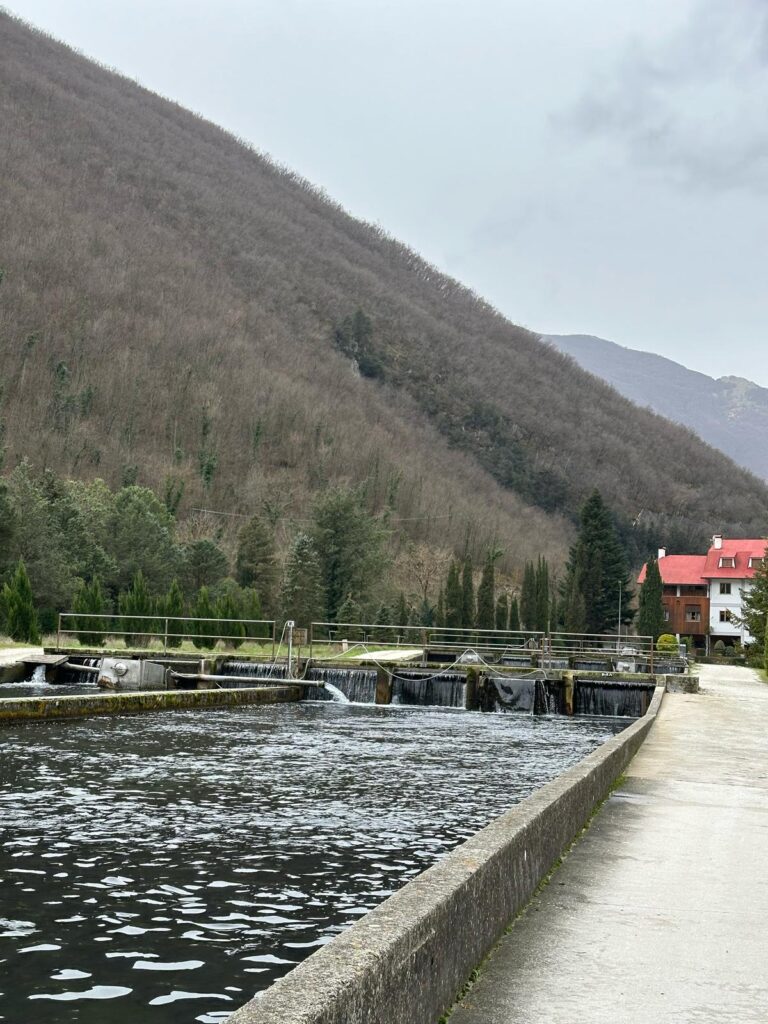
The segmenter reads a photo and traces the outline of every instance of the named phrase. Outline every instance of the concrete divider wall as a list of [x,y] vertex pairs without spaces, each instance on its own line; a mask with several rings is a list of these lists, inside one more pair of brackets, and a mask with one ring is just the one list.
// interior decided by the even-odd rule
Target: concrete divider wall
[[255,688],[192,690],[147,691],[129,693],[119,692],[51,697],[0,698],[0,724],[11,724],[23,721],[84,717],[100,714],[118,714],[258,704],[271,704],[298,701],[302,696],[302,688],[294,686],[271,686]]
[[497,819],[416,878],[227,1019],[229,1024],[433,1024],[453,1002],[474,968],[478,966],[582,827],[637,751],[655,719],[665,688],[658,686],[646,715],[547,785]]

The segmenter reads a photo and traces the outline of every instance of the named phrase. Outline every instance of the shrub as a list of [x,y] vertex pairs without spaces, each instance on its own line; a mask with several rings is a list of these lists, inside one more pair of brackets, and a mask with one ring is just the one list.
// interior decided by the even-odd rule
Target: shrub
[[673,654],[678,654],[678,642],[675,636],[668,634],[662,634],[658,640],[656,645],[658,653]]
[[735,657],[736,653],[735,648],[730,645],[724,647],[724,653],[723,651],[725,657],[731,658]]
[[725,652],[726,646],[723,640],[720,639],[715,642],[713,649],[714,653],[719,656],[723,656]]

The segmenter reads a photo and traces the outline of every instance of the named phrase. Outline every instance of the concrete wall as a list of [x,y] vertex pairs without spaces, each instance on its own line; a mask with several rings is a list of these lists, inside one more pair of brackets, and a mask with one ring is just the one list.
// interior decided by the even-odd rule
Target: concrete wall
[[302,696],[302,688],[289,686],[270,686],[261,688],[239,689],[149,691],[134,693],[113,692],[88,695],[6,698],[0,699],[0,724],[9,724],[29,720],[47,720],[88,716],[100,714],[118,714],[254,704],[271,704],[298,701]]
[[658,686],[647,715],[549,784],[496,820],[365,916],[228,1019],[228,1024],[433,1024],[453,1002],[474,968],[480,963],[584,824],[638,749],[655,719],[664,691]]

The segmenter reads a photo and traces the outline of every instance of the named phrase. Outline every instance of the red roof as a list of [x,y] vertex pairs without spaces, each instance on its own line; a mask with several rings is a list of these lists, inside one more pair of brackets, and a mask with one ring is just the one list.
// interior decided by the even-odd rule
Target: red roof
[[[662,583],[669,585],[705,585],[706,581],[703,576],[707,560],[707,555],[668,555],[658,560]],[[642,584],[645,579],[647,565],[644,565],[637,581]]]
[[[764,539],[737,539],[731,540],[723,538],[721,548],[710,547],[706,560],[706,564],[703,574],[706,578],[721,578],[740,579],[753,577],[755,570],[755,566],[750,567],[749,563],[750,559],[761,559],[765,556],[768,542]],[[720,565],[722,558],[729,559],[734,559],[734,564]]]
[[[671,585],[703,585],[711,578],[746,579],[754,576],[756,566],[749,567],[750,559],[763,559],[768,553],[768,542],[764,539],[723,539],[721,548],[710,547],[706,555],[668,555],[658,560],[661,577],[664,584]],[[646,565],[644,565],[638,578],[639,583],[644,583],[646,572]],[[720,566],[720,560],[734,558],[734,565]]]

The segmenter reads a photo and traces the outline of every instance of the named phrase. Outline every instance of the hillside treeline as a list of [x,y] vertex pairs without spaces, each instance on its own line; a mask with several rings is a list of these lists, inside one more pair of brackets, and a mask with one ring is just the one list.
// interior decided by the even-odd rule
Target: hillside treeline
[[277,518],[306,518],[318,495],[338,487],[369,487],[368,504],[398,517],[403,545],[423,543],[461,555],[468,547],[477,564],[495,543],[505,550],[499,568],[521,579],[525,562],[540,552],[562,569],[581,503],[596,485],[617,513],[637,562],[660,541],[679,551],[695,548],[714,527],[735,533],[765,532],[768,490],[681,427],[635,407],[380,230],[352,219],[316,189],[210,124],[0,14],[0,107],[3,113],[0,207],[0,412],[9,469],[27,458],[36,468],[85,481],[101,478],[112,488],[147,486],[187,515],[196,506],[250,515],[268,506]]

